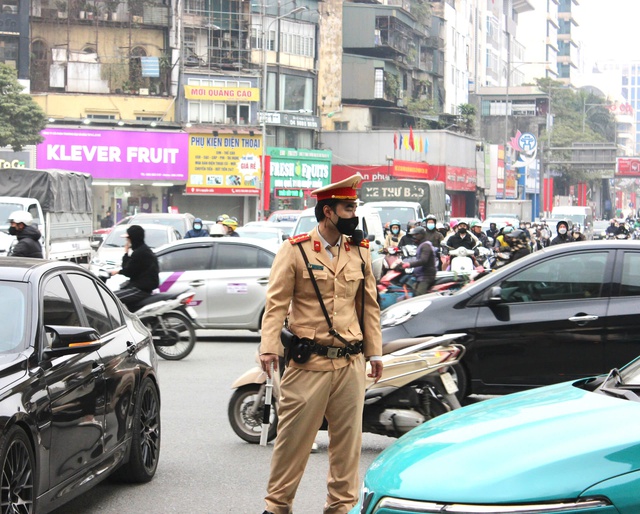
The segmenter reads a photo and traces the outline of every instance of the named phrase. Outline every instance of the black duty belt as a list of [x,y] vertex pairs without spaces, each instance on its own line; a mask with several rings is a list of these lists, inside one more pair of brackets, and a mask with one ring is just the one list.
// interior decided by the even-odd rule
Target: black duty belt
[[348,358],[352,355],[356,355],[362,353],[363,349],[363,342],[358,342],[344,347],[327,346],[314,343],[311,348],[311,352],[321,356],[325,356],[331,359],[346,357]]

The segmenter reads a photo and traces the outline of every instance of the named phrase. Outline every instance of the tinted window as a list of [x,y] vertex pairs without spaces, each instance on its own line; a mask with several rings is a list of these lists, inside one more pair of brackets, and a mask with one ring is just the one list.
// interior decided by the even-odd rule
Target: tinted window
[[633,296],[640,295],[640,253],[624,252],[620,294],[622,296]]
[[217,245],[217,252],[216,269],[256,269],[262,267],[266,267],[261,265],[264,259],[260,254],[267,252],[262,252],[259,248],[245,245],[235,245],[221,243]]
[[14,351],[17,349],[25,347],[25,330],[27,325],[26,318],[27,314],[26,303],[26,293],[22,284],[17,284],[5,283],[0,286],[0,352]]
[[43,325],[81,326],[80,318],[71,299],[69,294],[60,277],[56,276],[47,282],[44,288],[43,295]]
[[116,328],[124,324],[123,323],[122,314],[115,299],[103,288],[99,287],[100,294],[107,309],[107,312],[113,328]]
[[601,292],[608,252],[575,253],[552,259],[548,259],[510,277],[501,284],[503,300],[507,302],[526,302],[581,299],[599,297]]
[[258,261],[257,268],[271,268],[275,255],[263,250],[259,250],[258,257]]
[[93,280],[88,277],[77,274],[69,274],[68,277],[79,299],[88,321],[89,326],[95,329],[100,335],[104,335],[112,330],[111,322],[105,306]]
[[160,272],[167,271],[182,271],[205,270],[210,269],[211,254],[212,250],[211,246],[197,247],[173,250],[158,256],[159,266]]

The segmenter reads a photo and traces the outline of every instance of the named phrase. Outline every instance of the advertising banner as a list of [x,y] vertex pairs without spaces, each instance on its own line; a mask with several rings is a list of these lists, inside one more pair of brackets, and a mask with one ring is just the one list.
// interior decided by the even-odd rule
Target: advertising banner
[[260,89],[248,87],[222,87],[202,86],[184,85],[185,94],[185,98],[189,100],[227,101],[234,102],[258,102],[260,99]]
[[434,178],[430,174],[430,169],[428,164],[424,162],[418,162],[399,160],[394,160],[392,169],[391,170],[391,175],[396,178],[408,178],[428,180]]
[[188,163],[187,154],[187,134],[144,131],[130,131],[60,128],[41,131],[45,141],[36,147],[36,166],[40,169],[59,169],[89,173],[96,179],[186,180]]
[[261,136],[226,134],[221,134],[214,136],[207,134],[188,134],[188,164],[189,174],[186,190],[186,194],[219,195],[240,194],[238,195],[260,195],[261,161]]
[[269,170],[271,190],[277,190],[279,197],[302,197],[301,191],[317,189],[331,183],[331,166],[332,152],[323,150],[313,150],[281,148],[269,148],[270,164]]
[[616,162],[616,168],[615,177],[640,177],[640,157],[617,157]]

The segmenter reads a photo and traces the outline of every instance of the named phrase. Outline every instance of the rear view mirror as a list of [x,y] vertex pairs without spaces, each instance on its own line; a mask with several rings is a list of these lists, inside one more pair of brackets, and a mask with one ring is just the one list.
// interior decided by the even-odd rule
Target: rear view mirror
[[88,353],[100,348],[101,344],[100,337],[97,331],[90,327],[65,326],[61,325],[46,325],[44,326],[47,347],[44,352],[45,356],[50,357],[82,353]]
[[500,286],[494,286],[490,288],[488,296],[488,301],[491,303],[499,303],[503,301],[501,294],[502,294],[502,291]]

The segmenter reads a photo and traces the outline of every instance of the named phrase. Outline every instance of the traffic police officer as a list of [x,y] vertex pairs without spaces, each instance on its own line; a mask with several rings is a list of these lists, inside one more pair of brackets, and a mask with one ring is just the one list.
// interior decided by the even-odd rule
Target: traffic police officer
[[[302,363],[290,360],[281,381],[278,409],[278,433],[272,458],[265,513],[290,514],[295,494],[303,474],[317,431],[326,416],[328,422],[330,471],[324,514],[345,514],[358,502],[358,474],[362,432],[362,416],[365,388],[365,358],[371,361],[370,378],[376,381],[382,376],[380,312],[376,297],[376,281],[371,268],[371,259],[367,240],[359,242],[346,236],[353,235],[357,226],[356,205],[356,187],[363,178],[358,174],[347,179],[312,192],[318,199],[315,212],[318,226],[309,233],[297,236],[282,245],[272,265],[262,329],[260,356],[263,369],[268,373],[271,365],[277,370],[278,355],[282,355],[281,330],[289,308],[288,327],[297,337],[311,339],[315,344],[308,360]],[[334,330],[339,336],[332,335],[309,274],[314,275]],[[300,248],[305,251],[308,261],[307,266]]]

